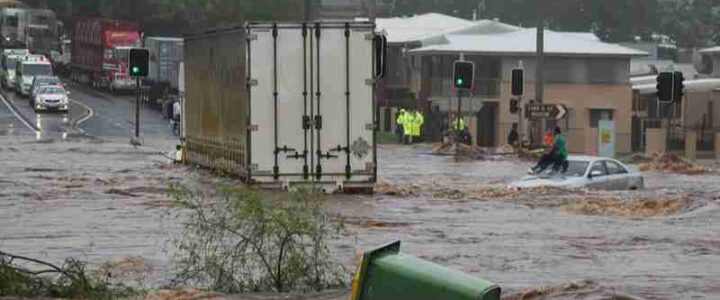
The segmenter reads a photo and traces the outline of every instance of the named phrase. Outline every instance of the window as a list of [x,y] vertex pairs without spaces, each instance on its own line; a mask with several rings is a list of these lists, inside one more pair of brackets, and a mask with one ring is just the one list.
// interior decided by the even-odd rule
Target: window
[[600,120],[613,120],[613,110],[611,109],[590,109],[590,127],[593,128],[597,128]]
[[622,166],[612,161],[605,161],[606,166],[609,174],[624,174],[628,173],[626,169]]
[[591,174],[596,171],[600,171],[601,173],[602,174],[597,176],[606,176],[608,173],[604,163],[602,162],[597,162],[593,164],[589,174]]
[[6,26],[11,27],[18,27],[18,18],[15,14],[15,16],[7,16],[6,21]]

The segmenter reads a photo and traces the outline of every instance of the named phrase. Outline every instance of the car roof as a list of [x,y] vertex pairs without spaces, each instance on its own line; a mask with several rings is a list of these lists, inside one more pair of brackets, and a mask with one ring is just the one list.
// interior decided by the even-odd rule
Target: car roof
[[59,77],[55,76],[42,75],[40,76],[35,76],[34,78],[35,80],[42,79],[55,79],[59,80]]
[[21,65],[51,65],[51,63],[47,61],[21,61],[19,62],[23,64]]
[[594,156],[580,155],[570,155],[572,156],[568,156],[568,160],[573,161],[577,161],[592,162],[600,160],[608,160],[617,162],[616,161],[616,160],[612,158]]

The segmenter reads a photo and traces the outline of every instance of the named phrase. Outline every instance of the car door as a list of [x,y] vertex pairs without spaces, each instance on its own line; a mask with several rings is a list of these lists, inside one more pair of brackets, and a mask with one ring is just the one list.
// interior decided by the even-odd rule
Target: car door
[[629,180],[628,171],[622,166],[616,162],[610,160],[606,160],[605,163],[608,173],[607,179],[608,183],[609,189],[618,190],[625,190],[629,189]]
[[[588,182],[586,186],[589,188],[598,189],[609,189],[608,180],[608,172],[604,162],[602,161],[595,161],[590,167],[588,174]],[[601,175],[593,176],[590,175],[595,171],[599,171]]]

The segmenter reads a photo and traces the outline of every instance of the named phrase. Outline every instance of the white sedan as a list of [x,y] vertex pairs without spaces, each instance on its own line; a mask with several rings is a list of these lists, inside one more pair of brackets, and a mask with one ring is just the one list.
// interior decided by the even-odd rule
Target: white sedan
[[34,108],[36,112],[44,110],[57,110],[63,112],[68,112],[69,108],[69,104],[68,93],[65,89],[59,86],[41,86],[38,90],[32,100],[31,104]]
[[553,172],[550,167],[540,174],[536,175],[527,176],[510,184],[510,188],[520,189],[524,188],[543,187],[580,188],[586,188],[610,190],[636,190],[644,188],[644,179],[640,173],[627,167],[627,166],[614,159],[589,156],[570,156],[568,159],[568,168],[566,172]]

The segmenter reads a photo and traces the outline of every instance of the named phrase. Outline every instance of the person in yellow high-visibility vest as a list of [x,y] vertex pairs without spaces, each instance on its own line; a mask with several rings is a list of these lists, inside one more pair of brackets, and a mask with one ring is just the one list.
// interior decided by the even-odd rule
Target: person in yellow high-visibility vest
[[416,110],[413,112],[415,116],[413,121],[412,132],[412,138],[413,142],[418,142],[420,141],[421,131],[422,126],[424,123],[424,117],[422,113],[418,110]]
[[403,124],[406,113],[407,114],[406,110],[401,108],[396,115],[396,128],[395,132],[398,137],[398,142],[400,143],[404,143],[404,133]]
[[467,144],[472,144],[472,138],[468,130],[468,125],[462,117],[456,117],[454,114],[451,124],[451,128],[456,138],[456,142],[461,142]]
[[403,124],[404,143],[406,144],[410,144],[412,143],[412,139],[413,125],[415,122],[415,114],[411,111],[406,111],[403,116],[402,122]]

